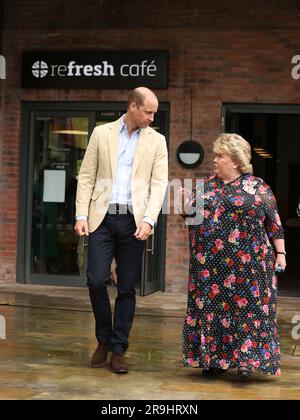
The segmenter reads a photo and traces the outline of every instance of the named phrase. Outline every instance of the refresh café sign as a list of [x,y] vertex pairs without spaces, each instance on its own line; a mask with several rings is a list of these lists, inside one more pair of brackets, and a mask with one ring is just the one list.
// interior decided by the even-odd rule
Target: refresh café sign
[[98,52],[92,51],[90,52],[23,52],[22,79],[22,88],[59,89],[93,88],[110,89],[134,88],[141,85],[151,88],[168,88],[168,53],[165,51],[102,51]]

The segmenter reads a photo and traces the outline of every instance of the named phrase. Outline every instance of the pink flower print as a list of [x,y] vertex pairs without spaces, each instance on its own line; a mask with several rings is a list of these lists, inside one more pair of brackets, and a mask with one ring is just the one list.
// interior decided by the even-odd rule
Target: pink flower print
[[188,325],[193,326],[193,328],[196,324],[195,318],[194,320],[191,316],[188,316],[186,321]]
[[233,244],[236,244],[236,240],[240,237],[240,233],[238,229],[235,229],[229,236],[229,242]]
[[207,219],[210,217],[210,211],[206,210],[204,212],[204,218]]
[[230,282],[230,283],[234,284],[236,282],[236,278],[235,275],[231,274],[228,278],[228,279]]
[[243,202],[242,196],[237,196],[234,201],[234,203],[235,205],[240,207],[243,206],[244,203]]
[[192,281],[189,286],[190,291],[194,291],[195,289],[195,285]]
[[230,323],[225,317],[222,321],[222,325],[226,328],[229,328],[230,324]]
[[210,276],[210,272],[208,270],[204,270],[203,273],[204,278],[208,278]]
[[261,325],[261,321],[259,320],[254,320],[253,323],[255,328],[258,329],[259,329]]
[[242,256],[241,255],[241,259],[243,263],[244,264],[251,261],[251,257],[250,254],[246,254]]
[[220,250],[224,249],[223,241],[221,239],[217,239],[215,242],[216,248],[219,250],[217,251],[222,251]]
[[252,346],[252,342],[249,338],[245,343],[245,345],[249,348],[253,347]]
[[277,277],[275,276],[273,276],[272,281],[272,287],[275,291],[277,287]]
[[231,283],[227,278],[224,282],[224,286],[227,288],[231,288]]
[[208,365],[210,364],[210,360],[211,360],[209,355],[205,355],[205,360]]
[[265,183],[265,185],[261,185],[259,189],[259,193],[261,194],[265,194],[268,189],[268,187]]
[[266,263],[267,262],[263,261],[261,263],[264,273],[266,270]]
[[255,199],[254,204],[258,206],[260,206],[262,203],[262,201],[260,197],[259,196],[255,196]]
[[200,264],[204,265],[206,261],[205,255],[204,257],[201,253],[198,253],[197,255],[197,259],[200,263]]
[[203,303],[200,298],[196,298],[196,302],[195,300],[197,306],[198,306],[199,309],[203,309],[203,305],[204,307]]
[[239,308],[246,307],[248,303],[247,299],[245,298],[241,298],[243,299],[239,299],[237,302],[237,304]]
[[228,370],[229,364],[225,361],[227,360],[223,360],[223,358],[220,362],[220,364],[221,368],[226,370],[227,368]]
[[264,305],[263,308],[263,312],[267,315],[269,315],[269,309],[268,305]]
[[269,360],[271,356],[270,352],[266,352],[264,356],[265,360]]
[[187,359],[187,362],[189,366],[192,366],[194,361],[192,360],[194,359],[191,358]]
[[214,318],[214,314],[207,314],[206,317],[208,322],[212,322]]
[[260,249],[259,246],[255,245],[254,248],[254,252],[257,253],[258,253]]
[[253,318],[253,314],[252,313],[248,313],[248,318],[251,318],[249,319]]
[[257,369],[258,368],[260,367],[261,363],[260,361],[253,361],[252,364],[253,367]]
[[248,347],[246,345],[242,345],[241,350],[243,353],[248,353]]
[[216,345],[212,345],[211,347],[211,351],[212,353],[216,352],[217,346]]
[[229,276],[224,282],[225,287],[230,288],[232,287],[230,286],[236,282],[236,278],[233,274]]
[[240,180],[239,179],[237,180],[231,185],[235,186],[239,186],[240,184]]
[[219,286],[217,284],[213,284],[211,287],[212,291],[214,294],[215,295],[219,294],[220,293]]
[[239,354],[238,349],[235,349],[233,353],[233,354],[236,360],[237,358],[238,360]]
[[217,217],[220,217],[222,214],[222,210],[223,209],[220,208],[216,209],[215,213]]

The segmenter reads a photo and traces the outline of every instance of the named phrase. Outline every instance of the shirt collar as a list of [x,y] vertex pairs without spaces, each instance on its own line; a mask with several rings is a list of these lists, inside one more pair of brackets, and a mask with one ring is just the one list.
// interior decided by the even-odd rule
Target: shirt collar
[[[120,125],[120,133],[124,130],[128,131],[127,130],[127,127],[124,121],[124,118],[126,114],[123,114],[121,118]],[[141,129],[140,128],[136,130],[136,131],[134,132],[139,134]]]

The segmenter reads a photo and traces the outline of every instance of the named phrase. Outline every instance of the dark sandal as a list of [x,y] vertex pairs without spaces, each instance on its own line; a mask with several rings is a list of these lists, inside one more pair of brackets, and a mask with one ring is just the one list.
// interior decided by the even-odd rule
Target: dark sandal
[[244,378],[243,379],[248,377],[251,376],[252,372],[253,371],[247,367],[242,366],[238,368],[238,374],[240,378]]

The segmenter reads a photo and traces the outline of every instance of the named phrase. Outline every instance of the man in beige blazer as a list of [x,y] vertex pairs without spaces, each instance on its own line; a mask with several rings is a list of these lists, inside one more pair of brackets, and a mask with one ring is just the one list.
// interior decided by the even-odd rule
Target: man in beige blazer
[[[128,367],[125,361],[124,354],[128,346],[128,339],[133,320],[135,308],[135,287],[139,280],[145,242],[153,230],[163,203],[168,181],[168,156],[165,138],[150,127],[158,108],[158,100],[154,93],[146,88],[137,88],[129,94],[127,113],[118,120],[95,128],[92,134],[79,172],[76,202],[76,219],[75,230],[79,236],[88,235],[87,282],[96,323],[96,336],[98,344],[91,361],[91,367],[101,367],[106,364],[108,352],[112,351],[111,368],[114,373],[128,373]],[[110,268],[113,257],[116,261],[118,281],[117,286],[118,293],[115,303],[114,323],[113,321],[107,288],[110,278]]]

